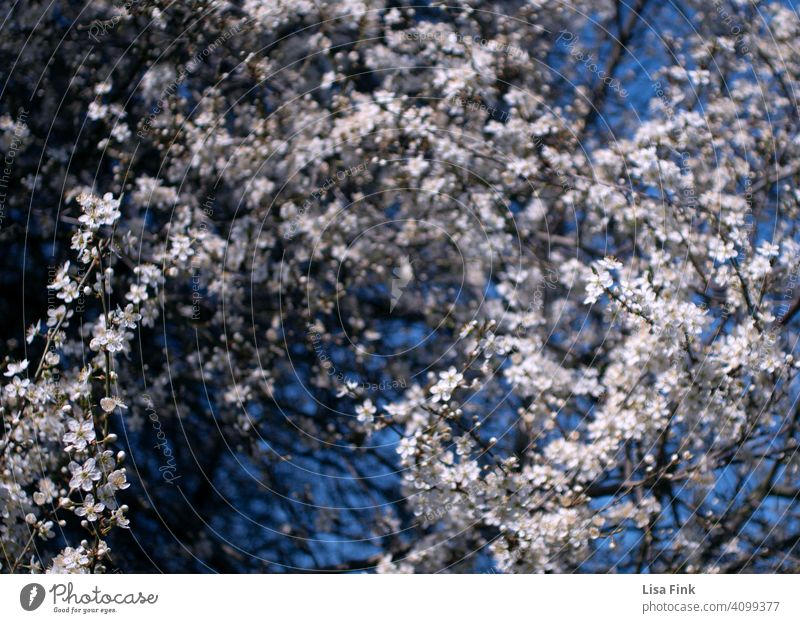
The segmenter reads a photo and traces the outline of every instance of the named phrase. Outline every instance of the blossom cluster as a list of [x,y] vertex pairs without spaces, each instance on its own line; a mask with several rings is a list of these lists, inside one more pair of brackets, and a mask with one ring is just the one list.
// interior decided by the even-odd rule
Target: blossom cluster
[[[294,0],[93,2],[86,7],[32,0],[17,8],[0,44],[13,76],[0,103],[0,143],[15,150],[0,220],[0,247],[14,294],[3,305],[0,417],[0,566],[7,572],[367,570],[391,572],[759,571],[797,571],[800,516],[797,338],[800,334],[800,161],[797,40],[800,18],[780,1],[719,3],[637,3],[637,11],[610,0],[475,2],[446,7],[403,0]],[[24,142],[12,120],[26,106]]]

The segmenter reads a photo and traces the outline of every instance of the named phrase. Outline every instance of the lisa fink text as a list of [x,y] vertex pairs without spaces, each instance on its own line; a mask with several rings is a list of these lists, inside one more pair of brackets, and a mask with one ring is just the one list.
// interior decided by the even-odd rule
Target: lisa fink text
[[683,595],[695,595],[695,586],[690,584],[688,585],[672,584],[668,586],[660,586],[649,584],[645,584],[643,587],[643,594],[647,595],[658,594]]

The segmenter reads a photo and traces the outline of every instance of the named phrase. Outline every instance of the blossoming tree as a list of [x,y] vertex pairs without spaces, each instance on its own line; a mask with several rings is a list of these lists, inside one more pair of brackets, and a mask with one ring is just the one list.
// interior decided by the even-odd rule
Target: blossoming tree
[[783,2],[493,1],[447,4],[353,0],[55,2],[29,1],[6,10],[0,47],[3,62],[0,250],[4,259],[2,434],[0,445],[0,564],[5,572],[357,570],[397,571],[660,572],[797,571],[800,534],[797,374],[800,167],[797,14]]

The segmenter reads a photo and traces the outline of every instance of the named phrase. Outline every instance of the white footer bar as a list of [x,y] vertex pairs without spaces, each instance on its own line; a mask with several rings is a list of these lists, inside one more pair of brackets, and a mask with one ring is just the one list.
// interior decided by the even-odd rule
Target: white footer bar
[[237,620],[369,623],[456,621],[463,623],[512,620],[522,622],[561,620],[622,623],[628,621],[747,621],[770,622],[800,622],[800,586],[796,575],[673,576],[585,576],[565,575],[555,576],[447,575],[424,576],[326,575],[241,575],[237,576],[185,575],[27,576],[0,577],[0,610],[5,621],[48,621],[181,622],[195,619],[225,623],[236,617],[259,617]]

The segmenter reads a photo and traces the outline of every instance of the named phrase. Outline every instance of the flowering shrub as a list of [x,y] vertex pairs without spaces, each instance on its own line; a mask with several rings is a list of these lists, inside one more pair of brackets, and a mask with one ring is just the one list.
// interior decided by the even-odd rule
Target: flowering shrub
[[0,564],[5,572],[376,570],[380,572],[684,572],[797,571],[800,534],[797,379],[800,164],[796,14],[782,2],[659,3],[486,1],[448,7],[407,2],[243,0],[43,2],[32,0],[10,10],[0,43],[7,74],[0,101],[0,142],[5,156],[0,223],[5,282],[0,455]]
[[[56,538],[55,529],[67,526],[67,516],[75,515],[86,534],[77,547],[66,547],[51,560],[49,570],[56,572],[96,572],[104,570],[109,551],[105,538],[115,528],[128,528],[127,505],[118,503],[117,494],[128,487],[124,451],[113,452],[118,435],[110,431],[112,417],[128,408],[119,397],[116,357],[129,351],[134,329],[143,318],[131,302],[112,304],[115,232],[120,215],[120,201],[107,192],[102,198],[89,194],[80,194],[76,200],[81,209],[77,227],[71,239],[71,247],[78,259],[78,266],[72,267],[70,261],[64,263],[48,287],[54,294],[57,307],[49,307],[46,324],[39,321],[29,327],[25,341],[30,345],[42,340],[41,356],[34,372],[28,359],[7,362],[5,376],[10,378],[2,397],[5,431],[2,445],[4,472],[3,491],[3,553],[9,571],[42,570],[42,557],[35,554],[38,549]],[[149,289],[157,284],[159,272],[154,266],[139,265],[135,272],[149,275],[143,285],[132,283],[124,299],[155,311],[155,306],[147,302]],[[98,314],[78,332],[70,331],[78,301],[97,301]]]

